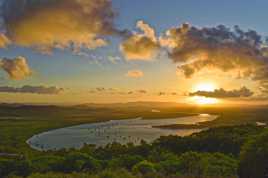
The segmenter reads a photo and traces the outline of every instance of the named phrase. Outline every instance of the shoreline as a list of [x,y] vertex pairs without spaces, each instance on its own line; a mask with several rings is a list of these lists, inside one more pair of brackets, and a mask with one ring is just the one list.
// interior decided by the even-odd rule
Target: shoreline
[[[36,134],[30,137],[26,140],[26,144],[32,149],[39,151],[49,151],[46,149],[42,148],[42,147],[37,145],[34,143],[36,139],[41,136],[41,137],[54,131],[76,127],[77,127],[90,124],[95,125],[93,124],[98,124],[102,123],[103,124],[111,122],[122,121],[127,120],[125,121],[138,120],[147,120],[149,121],[154,119],[149,119],[141,117],[134,117],[136,118],[126,119],[114,119],[96,122],[94,122],[78,124],[71,126],[64,127],[48,130],[47,131]],[[199,122],[194,121],[192,122],[196,124],[179,124],[179,128],[177,124],[169,125],[163,125],[157,126],[151,125],[151,128],[165,129],[174,130],[199,130],[204,129],[203,127],[201,128],[200,129]],[[164,118],[167,119],[178,119],[187,117],[191,117],[189,119],[194,116],[199,116],[203,114],[191,114],[191,116],[183,116],[171,118]],[[217,119],[218,116],[209,114],[210,118],[211,117],[213,118],[209,121]],[[157,118],[153,120],[159,120],[159,118]]]
[[182,129],[207,129],[208,127],[203,125],[195,124],[173,124],[169,125],[166,125],[152,126],[153,128],[166,129],[171,129],[175,130]]

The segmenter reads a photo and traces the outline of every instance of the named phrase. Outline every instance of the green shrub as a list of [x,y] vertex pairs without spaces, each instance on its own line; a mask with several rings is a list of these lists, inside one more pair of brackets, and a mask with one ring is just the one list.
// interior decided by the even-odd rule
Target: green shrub
[[174,175],[179,173],[180,161],[177,157],[176,157],[172,159],[168,159],[164,161],[159,162],[156,166],[157,171],[160,172],[165,175]]
[[0,176],[1,178],[12,174],[12,175],[25,176],[29,175],[31,170],[30,168],[30,164],[29,162],[25,160],[9,159],[0,159]]
[[238,165],[238,161],[226,155],[219,153],[215,153],[213,154],[203,154],[201,161],[203,175],[206,177],[213,177],[211,178],[218,177],[232,177],[236,175],[237,173]]
[[109,160],[108,167],[111,168],[124,168],[130,170],[131,170],[133,166],[142,161],[144,159],[140,156],[134,155],[125,155],[121,156],[117,158],[113,159],[110,162]]
[[240,154],[239,176],[241,178],[263,178],[268,177],[268,130],[265,131],[265,132],[259,135],[254,137],[247,142],[243,147]]
[[[57,173],[48,173],[44,174],[36,173],[37,174],[33,174],[30,176],[26,178],[98,178],[97,176],[93,175],[91,175],[83,173],[73,173],[69,174]],[[13,178],[12,176],[11,178]]]
[[84,153],[77,152],[73,152],[68,154],[67,154],[63,163],[64,171],[65,172],[78,172],[82,171],[95,172],[101,169],[102,167],[101,162],[92,157]]
[[57,156],[40,156],[42,157],[38,157],[32,160],[32,167],[34,172],[41,172],[39,173],[52,172],[63,171],[64,169],[63,165],[64,161],[64,158]]
[[118,169],[120,170],[106,170],[101,173],[100,173],[98,177],[101,178],[135,178],[131,173],[123,169]]
[[187,152],[183,154],[182,154],[180,158],[179,172],[186,176],[203,177],[209,177],[213,178],[218,177],[232,177],[236,176],[236,175],[238,164],[236,160],[230,157],[220,153],[203,153],[191,152]]
[[144,175],[147,174],[156,172],[155,167],[156,166],[152,163],[146,160],[143,161],[135,165],[132,170],[133,170],[133,172],[137,174],[139,173]]

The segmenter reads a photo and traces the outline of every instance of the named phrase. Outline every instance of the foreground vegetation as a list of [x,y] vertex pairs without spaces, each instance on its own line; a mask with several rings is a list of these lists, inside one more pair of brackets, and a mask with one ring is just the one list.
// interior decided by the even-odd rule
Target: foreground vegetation
[[[125,109],[115,109],[98,107],[92,108],[81,106],[77,108],[62,108],[51,106],[31,108],[24,106],[9,108],[12,106],[6,106],[0,110],[1,117],[0,122],[0,177],[17,178],[25,177],[30,178],[142,178],[234,178],[238,177],[243,178],[265,178],[268,172],[267,162],[268,152],[268,130],[264,127],[256,126],[255,121],[267,122],[265,115],[264,108],[258,109],[258,112],[245,110],[242,112],[237,111],[232,115],[233,109],[226,110],[218,120],[206,123],[214,127],[210,129],[187,137],[171,136],[162,137],[149,144],[144,142],[137,146],[130,143],[126,145],[115,143],[102,147],[96,147],[88,145],[79,150],[64,150],[44,152],[40,152],[30,149],[25,142],[31,135],[47,130],[82,123],[99,121],[107,119],[108,114],[110,119],[116,117],[122,119],[141,115],[147,118],[161,118],[166,114],[170,116],[179,116],[204,112],[194,108],[184,108],[181,113],[175,108],[156,108],[162,111],[162,114],[149,112],[147,106],[135,112],[136,107]],[[220,114],[223,110],[206,108],[206,113]],[[237,120],[232,122],[229,117]],[[99,112],[104,109],[107,113]],[[216,123],[222,127],[216,127]]]

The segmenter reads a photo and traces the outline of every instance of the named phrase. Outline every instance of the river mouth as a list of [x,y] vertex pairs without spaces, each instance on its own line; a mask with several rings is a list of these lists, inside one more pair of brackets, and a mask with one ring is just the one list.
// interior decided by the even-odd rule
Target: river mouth
[[215,120],[218,116],[214,115],[206,114],[198,114],[200,115],[175,118],[157,119],[152,119],[148,120],[140,118],[121,120],[113,120],[105,122],[95,123],[89,124],[85,124],[53,130],[35,135],[26,141],[32,148],[40,151],[57,150],[62,149],[77,148],[81,148],[85,144],[90,144],[98,146],[104,146],[108,144],[113,142],[117,142],[123,144],[132,143],[138,145],[142,139],[147,142],[151,142],[161,136],[176,135],[181,136],[185,136],[190,135],[194,133],[202,131],[204,129],[185,129],[177,128],[179,129],[158,128],[158,126],[181,124],[186,125],[190,125],[197,124],[203,122]]

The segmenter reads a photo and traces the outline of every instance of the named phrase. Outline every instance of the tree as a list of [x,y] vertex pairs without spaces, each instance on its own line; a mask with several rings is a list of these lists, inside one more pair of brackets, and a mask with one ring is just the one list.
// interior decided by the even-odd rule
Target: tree
[[106,170],[99,174],[98,178],[135,178],[131,173],[123,169],[118,169],[120,170]]
[[172,158],[174,159],[170,159],[163,161],[159,162],[156,167],[157,171],[160,172],[165,175],[173,175],[181,173],[179,172],[180,160],[177,158]]
[[202,158],[200,163],[202,168],[202,173],[204,177],[235,177],[236,173],[237,175],[238,161],[231,157],[223,154],[221,153],[212,153],[214,154],[208,153],[204,153],[203,155],[202,153]]
[[137,174],[139,173],[144,175],[156,172],[155,167],[156,166],[152,163],[146,160],[143,161],[135,165],[132,170],[133,170],[133,172]]
[[31,170],[30,168],[30,164],[29,162],[25,160],[9,159],[0,159],[0,177],[5,177],[12,174],[15,175],[21,176],[25,176],[29,175]]
[[111,160],[110,162],[109,160],[109,165],[107,165],[111,168],[125,168],[129,170],[131,170],[133,166],[142,161],[144,159],[140,156],[136,155],[124,155],[120,156]]
[[64,170],[63,166],[64,158],[57,156],[40,156],[42,157],[38,157],[32,160],[32,164],[33,170],[34,172],[38,172],[42,173],[54,171],[62,171]]
[[186,176],[201,177],[212,177],[210,178],[219,177],[230,177],[234,176],[235,177],[237,169],[238,164],[236,160],[231,157],[228,156],[221,153],[203,153],[191,152],[187,152],[180,156],[179,172]]
[[93,172],[98,170],[101,169],[101,165],[100,161],[97,160],[85,153],[77,152],[72,152],[68,154],[67,154],[63,163],[64,167],[64,172],[74,172],[84,171]]
[[267,178],[268,176],[268,130],[266,130],[266,131],[259,135],[251,138],[243,147],[240,154],[240,162],[239,169],[238,173],[240,178]]
[[201,154],[200,154],[196,152],[186,152],[180,156],[180,162],[179,169],[183,175],[192,176],[198,176],[202,174],[202,169],[200,164],[201,160]]

